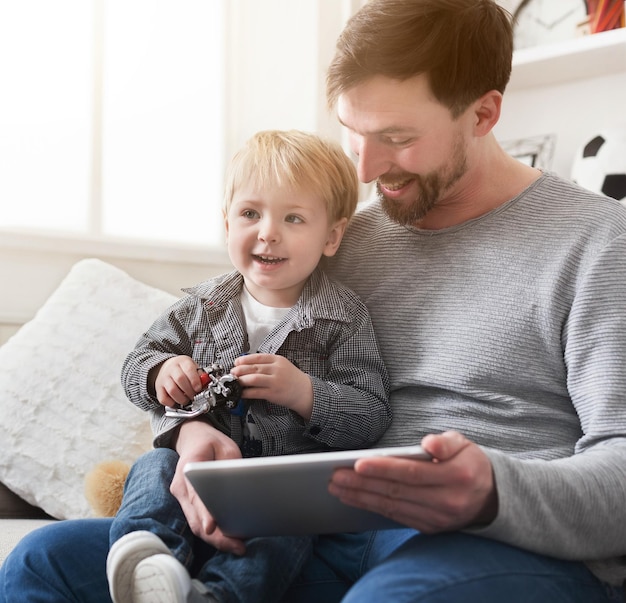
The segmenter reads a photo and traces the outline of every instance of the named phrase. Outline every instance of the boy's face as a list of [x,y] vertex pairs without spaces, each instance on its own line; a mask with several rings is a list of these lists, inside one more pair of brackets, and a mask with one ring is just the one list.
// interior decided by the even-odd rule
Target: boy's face
[[270,186],[260,190],[247,184],[236,191],[225,217],[228,253],[234,266],[243,276],[247,288],[256,300],[271,307],[289,307],[295,304],[307,279],[317,266],[322,255],[333,256],[341,241],[347,220],[345,218],[334,224],[329,224],[326,206],[321,196],[305,190],[295,190]]

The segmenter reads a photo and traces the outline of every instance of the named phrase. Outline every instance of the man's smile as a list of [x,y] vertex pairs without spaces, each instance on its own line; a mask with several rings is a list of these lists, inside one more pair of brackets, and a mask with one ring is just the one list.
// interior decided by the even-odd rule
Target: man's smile
[[408,185],[414,178],[408,178],[402,181],[384,182],[379,179],[379,186],[383,189],[387,191],[394,192],[400,190]]

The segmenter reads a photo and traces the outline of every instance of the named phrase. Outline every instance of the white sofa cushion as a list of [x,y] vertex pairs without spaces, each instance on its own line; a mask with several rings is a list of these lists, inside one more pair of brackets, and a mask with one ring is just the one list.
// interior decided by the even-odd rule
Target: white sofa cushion
[[30,532],[38,528],[53,522],[53,520],[16,519],[15,519],[3,519],[1,522],[2,529],[0,535],[0,565],[19,541]]
[[90,508],[84,496],[84,476],[99,462],[116,459],[130,463],[150,447],[152,438],[147,413],[139,410],[126,399],[120,383],[120,369],[126,355],[157,316],[176,300],[175,296],[137,281],[118,268],[96,259],[87,259],[77,263],[32,320],[26,324],[0,348],[0,481],[27,501],[59,519],[86,517],[90,515]]

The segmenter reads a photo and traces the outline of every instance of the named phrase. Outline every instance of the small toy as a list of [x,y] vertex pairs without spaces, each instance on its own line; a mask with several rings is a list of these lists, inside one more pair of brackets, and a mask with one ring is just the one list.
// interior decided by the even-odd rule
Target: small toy
[[[207,367],[198,370],[204,388],[187,406],[176,408],[166,408],[166,415],[171,417],[184,418],[190,418],[212,411],[216,408],[225,407],[236,413],[242,392],[242,387],[236,377],[229,373],[225,373],[225,369],[219,364],[215,363]],[[85,477],[85,496],[94,514],[101,517],[114,517],[122,501],[124,483],[130,469],[129,465],[120,461],[115,460],[98,463]]]
[[236,408],[242,393],[242,388],[236,377],[229,373],[225,373],[225,368],[216,362],[207,367],[199,369],[201,381],[204,388],[190,403],[183,407],[173,408],[168,407],[165,412],[166,416],[178,418],[191,418],[212,411],[216,408],[223,407],[230,409]]

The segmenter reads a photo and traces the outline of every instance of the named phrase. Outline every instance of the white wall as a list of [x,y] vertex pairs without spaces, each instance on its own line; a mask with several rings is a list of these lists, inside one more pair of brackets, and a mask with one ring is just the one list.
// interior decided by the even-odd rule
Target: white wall
[[[228,157],[255,131],[266,128],[299,128],[341,139],[341,130],[334,117],[327,113],[324,97],[325,70],[334,51],[335,41],[346,19],[364,0],[228,0],[232,27],[229,33],[231,57],[227,70],[231,80],[226,95],[227,104],[225,152]],[[228,269],[229,263],[222,248],[214,251],[160,247],[120,245],[109,243],[0,234],[0,322],[17,322],[30,318],[67,272],[72,263],[83,257],[99,257],[129,271],[136,278],[173,292],[184,286]],[[513,90],[505,95],[502,119],[495,132],[501,140],[551,133],[558,135],[553,169],[567,177],[574,151],[582,140],[604,125],[624,120],[624,100],[626,96],[626,71],[605,76],[550,86]]]
[[193,285],[205,279],[230,269],[230,263],[225,253],[219,250],[209,255],[205,249],[187,250],[168,249],[160,246],[135,248],[129,245],[118,245],[89,241],[54,239],[47,239],[37,236],[0,234],[0,344],[23,323],[30,319],[63,279],[73,264],[82,258],[97,257],[118,267],[140,281],[168,291],[176,295],[181,295],[181,288]]
[[[607,47],[617,37],[624,38],[623,31],[592,36],[586,40],[576,38],[550,47],[527,49],[518,54],[526,54],[525,58],[516,57],[518,65],[514,66],[509,88],[505,93],[501,119],[494,132],[500,141],[505,141],[551,134],[555,136],[554,154],[550,168],[564,177],[570,177],[574,156],[579,147],[605,127],[626,126],[626,47],[623,42],[616,47]],[[512,13],[519,4],[519,0],[497,0],[499,4]],[[536,59],[535,63],[527,64],[529,56]],[[606,44],[608,51],[601,50]]]
[[574,154],[582,143],[590,139],[602,128],[618,125],[626,125],[626,71],[610,75],[573,81],[561,84],[505,92],[501,120],[494,132],[500,141],[537,136],[547,134],[556,134],[556,139],[552,169],[561,175],[569,178]]
[[226,101],[228,117],[226,152],[229,157],[257,130],[294,128],[312,131],[340,140],[341,132],[338,122],[326,111],[325,94],[325,70],[334,52],[335,40],[349,16],[364,0],[229,0],[230,21],[233,25],[229,35],[228,55],[232,58],[226,69],[231,78]]
[[[360,0],[228,0],[227,5],[231,25],[227,36],[231,58],[227,67],[230,83],[226,91],[216,90],[216,94],[225,94],[227,108],[224,149],[227,158],[256,130],[270,128],[296,128],[318,132],[340,138],[339,124],[326,112],[324,97],[324,72],[334,48],[334,42],[346,19]],[[78,238],[56,238],[0,232],[0,343],[23,322],[31,317],[60,282],[74,262],[85,257],[98,257],[123,269],[139,280],[175,293],[184,287],[229,269],[230,264],[224,250],[186,249],[161,246],[82,240]]]

